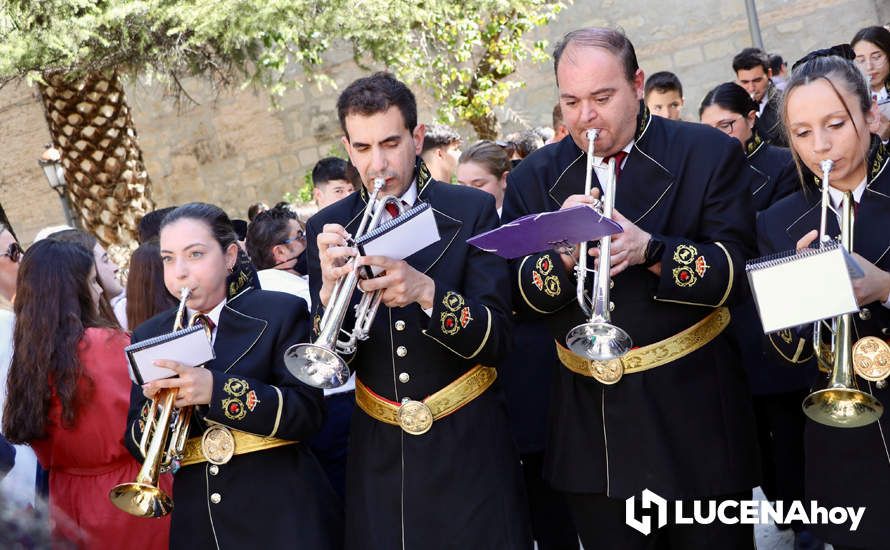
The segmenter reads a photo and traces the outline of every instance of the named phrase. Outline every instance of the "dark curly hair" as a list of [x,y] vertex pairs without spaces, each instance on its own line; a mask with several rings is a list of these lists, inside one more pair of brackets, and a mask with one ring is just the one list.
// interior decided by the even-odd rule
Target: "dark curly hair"
[[[94,267],[93,252],[79,244],[46,239],[32,245],[23,257],[17,278],[17,293],[14,305],[15,320],[13,356],[7,381],[7,397],[3,417],[3,433],[12,443],[24,443],[44,436],[51,400],[54,394],[59,398],[62,408],[62,426],[69,427],[74,424],[79,405],[90,399],[93,383],[84,372],[78,357],[77,350],[86,329],[93,327],[111,327],[110,323],[99,315],[93,301],[90,286],[90,274]],[[77,392],[82,377],[87,379],[87,392]]]
[[406,85],[387,72],[377,72],[370,76],[358,79],[349,85],[340,95],[337,102],[337,109],[340,125],[348,140],[349,138],[345,123],[346,117],[351,114],[358,114],[364,116],[369,116],[387,111],[391,106],[396,106],[402,114],[406,127],[409,131],[413,131],[417,125],[417,110],[415,96]]
[[248,228],[246,243],[247,252],[255,266],[260,270],[273,268],[276,264],[272,250],[274,246],[281,244],[289,238],[290,230],[290,220],[295,220],[300,223],[298,216],[291,210],[287,208],[273,208],[257,215]]

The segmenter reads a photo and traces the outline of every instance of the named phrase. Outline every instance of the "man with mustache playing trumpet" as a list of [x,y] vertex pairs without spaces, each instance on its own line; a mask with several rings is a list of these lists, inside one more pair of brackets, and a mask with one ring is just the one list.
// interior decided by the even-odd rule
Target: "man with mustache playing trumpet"
[[[610,268],[593,279],[598,298],[588,307],[589,287],[576,289],[578,250],[564,247],[519,258],[511,264],[522,316],[544,316],[550,325],[562,366],[555,371],[550,416],[552,421],[544,475],[556,489],[565,492],[584,547],[637,549],[659,544],[672,548],[753,548],[753,528],[742,525],[667,525],[646,535],[625,525],[625,500],[648,489],[668,500],[747,499],[759,481],[753,418],[743,371],[724,331],[730,319],[727,307],[744,292],[744,260],[753,253],[753,218],[748,191],[753,176],[737,143],[715,129],[651,116],[642,104],[644,79],[629,39],[616,30],[588,27],[570,33],[555,47],[554,58],[560,104],[570,136],[529,156],[509,175],[502,219],[506,223],[524,215],[595,203],[605,182],[614,182],[614,197],[601,197],[624,231],[611,237]],[[598,249],[590,247],[590,264],[603,262]],[[583,356],[574,350],[579,341],[590,352]],[[588,170],[592,168],[590,194],[585,193]]]

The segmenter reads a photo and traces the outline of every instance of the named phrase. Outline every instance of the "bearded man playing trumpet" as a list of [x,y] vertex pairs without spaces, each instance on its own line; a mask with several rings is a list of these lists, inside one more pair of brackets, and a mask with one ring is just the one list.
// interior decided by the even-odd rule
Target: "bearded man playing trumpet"
[[[367,549],[418,548],[531,548],[518,456],[510,435],[504,403],[493,368],[508,347],[510,302],[507,261],[466,244],[468,238],[499,225],[494,199],[482,191],[435,181],[419,157],[425,128],[417,123],[416,102],[409,88],[389,74],[379,73],[353,82],[338,98],[338,112],[346,149],[365,186],[312,217],[307,224],[309,277],[316,332],[331,333],[331,318],[343,318],[342,331],[353,331],[354,315],[341,304],[379,290],[380,308],[367,320],[367,333],[357,339],[354,354],[342,354],[356,374],[356,411],[352,417],[346,487],[346,547]],[[352,240],[368,226],[365,213],[376,209],[383,224],[393,215],[383,211],[382,197],[396,197],[405,209],[426,201],[432,208],[440,240],[401,260],[379,256],[357,256]],[[379,276],[358,282],[361,292],[353,292],[356,268],[369,265],[382,270]]]
[[[724,330],[729,322],[728,306],[744,292],[744,260],[753,253],[752,211],[748,192],[752,175],[737,144],[712,128],[651,116],[642,104],[644,79],[629,39],[612,29],[588,28],[568,33],[553,52],[560,105],[570,136],[531,155],[509,174],[502,219],[505,223],[525,215],[602,202],[603,210],[624,228],[579,259],[586,245],[537,253],[513,261],[513,276],[521,315],[546,317],[562,364],[554,375],[545,476],[556,489],[565,492],[584,548],[753,548],[752,527],[722,524],[678,526],[672,522],[646,535],[625,525],[625,499],[648,489],[668,500],[746,499],[759,480],[753,418],[744,374]],[[594,276],[587,276],[596,263],[602,269]]]

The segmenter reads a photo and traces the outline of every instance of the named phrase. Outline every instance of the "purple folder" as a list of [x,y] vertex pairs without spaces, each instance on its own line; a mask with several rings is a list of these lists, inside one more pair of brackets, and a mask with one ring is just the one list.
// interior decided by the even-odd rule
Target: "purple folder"
[[603,216],[587,205],[579,205],[567,209],[524,216],[493,230],[472,237],[467,242],[483,250],[511,259],[556,248],[562,245],[574,245],[578,243],[594,240],[624,231],[617,222]]

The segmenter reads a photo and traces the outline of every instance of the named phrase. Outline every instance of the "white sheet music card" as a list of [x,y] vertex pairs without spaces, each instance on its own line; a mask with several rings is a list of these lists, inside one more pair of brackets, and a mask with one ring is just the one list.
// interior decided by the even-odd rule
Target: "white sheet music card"
[[747,275],[765,333],[802,325],[848,313],[859,311],[850,279],[864,276],[862,269],[843,247],[835,241],[821,248],[787,252],[750,261],[746,267]]
[[175,376],[175,372],[167,368],[154,365],[155,360],[169,360],[176,361],[184,365],[194,367],[205,364],[215,358],[215,353],[202,325],[198,324],[192,326],[127,346],[125,350],[129,363],[131,380],[136,384],[141,385],[156,380]]
[[[357,239],[356,243],[363,256],[383,256],[398,260],[402,260],[440,240],[440,235],[437,227],[433,210],[428,203],[419,203],[398,217],[383,224]],[[372,266],[373,276],[378,275],[382,269]]]

